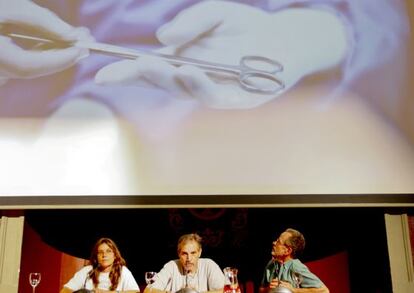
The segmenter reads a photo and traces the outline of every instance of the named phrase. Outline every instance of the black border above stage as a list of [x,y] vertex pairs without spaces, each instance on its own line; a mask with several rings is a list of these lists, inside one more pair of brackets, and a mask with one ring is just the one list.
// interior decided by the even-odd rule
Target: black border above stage
[[369,207],[384,206],[382,207],[404,206],[414,206],[414,194],[317,194],[282,194],[250,195],[243,194],[241,195],[138,195],[118,196],[114,195],[108,196],[95,195],[73,196],[0,196],[0,209],[23,209],[56,208],[162,208],[185,207],[353,207],[358,206]]

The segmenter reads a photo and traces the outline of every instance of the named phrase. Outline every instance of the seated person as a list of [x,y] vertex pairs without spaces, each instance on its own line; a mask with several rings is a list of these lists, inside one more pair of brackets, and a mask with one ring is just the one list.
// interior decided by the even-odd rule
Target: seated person
[[293,292],[312,292],[329,293],[329,290],[318,277],[309,270],[297,257],[303,250],[305,246],[305,238],[299,231],[289,228],[288,227],[273,243],[272,253],[272,258],[266,266],[263,277],[261,286],[259,290],[260,293],[266,293],[279,286],[288,288]]
[[224,285],[224,274],[218,265],[212,260],[208,258],[200,258],[202,250],[201,240],[203,239],[197,234],[185,234],[179,238],[177,247],[178,259],[167,262],[161,270],[154,278],[154,283],[148,286],[143,293],[153,293],[169,291],[170,292],[176,292],[184,288],[190,288],[200,292],[209,292],[222,293]]
[[126,263],[114,241],[108,238],[101,238],[95,243],[90,259],[90,265],[84,267],[77,272],[75,274],[64,286],[60,293],[71,293],[81,289],[88,289],[95,293],[136,293],[141,291],[130,270],[126,267]]

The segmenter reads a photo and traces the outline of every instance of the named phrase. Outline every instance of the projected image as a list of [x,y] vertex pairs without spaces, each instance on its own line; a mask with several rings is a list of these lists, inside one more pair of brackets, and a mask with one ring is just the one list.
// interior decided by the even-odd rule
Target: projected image
[[383,0],[371,2],[353,0],[183,1],[12,1],[0,0],[0,145],[1,173],[0,194],[17,195],[108,195],[247,194],[406,193],[414,191],[414,159],[413,88],[408,79],[413,58],[408,49],[412,42],[409,2]]

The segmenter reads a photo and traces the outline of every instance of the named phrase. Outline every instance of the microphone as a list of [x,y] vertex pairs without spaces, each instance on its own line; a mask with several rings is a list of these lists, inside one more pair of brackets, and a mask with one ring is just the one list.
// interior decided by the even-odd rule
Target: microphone
[[184,273],[185,271],[185,288],[188,288],[188,278],[189,270],[185,269]]
[[175,292],[176,293],[199,293],[198,291],[194,289],[189,287],[188,281],[190,270],[184,268],[183,271],[185,278],[185,284],[184,288],[181,289]]

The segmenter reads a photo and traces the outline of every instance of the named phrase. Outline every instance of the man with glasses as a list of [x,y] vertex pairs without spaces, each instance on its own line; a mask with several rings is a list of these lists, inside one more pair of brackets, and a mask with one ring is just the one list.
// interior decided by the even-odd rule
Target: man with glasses
[[266,266],[259,292],[262,293],[266,293],[270,292],[277,287],[285,287],[289,289],[293,292],[308,292],[329,293],[329,290],[318,277],[309,270],[307,266],[302,263],[297,257],[303,250],[305,246],[305,239],[301,232],[290,228],[288,228],[273,242],[272,251],[272,258]]

